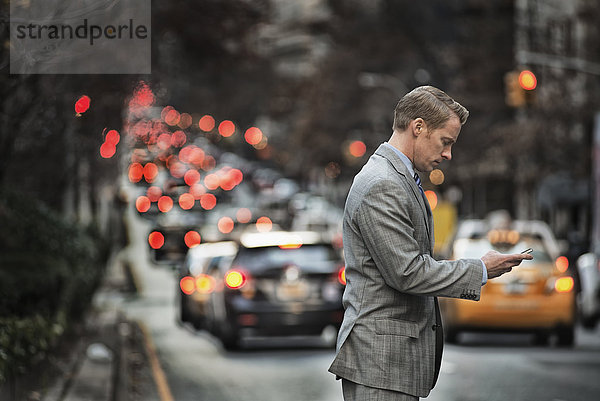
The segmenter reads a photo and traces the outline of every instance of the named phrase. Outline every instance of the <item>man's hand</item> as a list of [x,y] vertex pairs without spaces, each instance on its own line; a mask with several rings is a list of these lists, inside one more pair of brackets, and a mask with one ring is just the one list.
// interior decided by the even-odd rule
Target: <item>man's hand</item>
[[496,251],[490,251],[481,258],[487,269],[488,279],[492,279],[500,276],[503,274],[511,271],[513,267],[519,265],[524,260],[530,260],[534,258],[529,254],[502,254]]

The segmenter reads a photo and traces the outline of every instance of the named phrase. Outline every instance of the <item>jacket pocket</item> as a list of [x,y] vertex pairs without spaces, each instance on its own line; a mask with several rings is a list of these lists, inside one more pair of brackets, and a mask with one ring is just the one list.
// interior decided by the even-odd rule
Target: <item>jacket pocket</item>
[[414,338],[418,338],[418,328],[417,323],[410,321],[394,319],[385,319],[381,318],[375,320],[375,330],[377,334],[388,335],[393,335],[409,337]]

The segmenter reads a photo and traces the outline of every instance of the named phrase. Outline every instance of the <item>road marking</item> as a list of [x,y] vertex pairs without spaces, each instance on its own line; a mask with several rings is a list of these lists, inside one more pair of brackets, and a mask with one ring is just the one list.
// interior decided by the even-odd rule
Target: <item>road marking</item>
[[150,333],[144,323],[137,321],[138,324],[143,334],[146,349],[154,378],[161,401],[174,401],[173,397],[164,372],[160,364],[160,362],[157,356],[156,349],[151,337]]

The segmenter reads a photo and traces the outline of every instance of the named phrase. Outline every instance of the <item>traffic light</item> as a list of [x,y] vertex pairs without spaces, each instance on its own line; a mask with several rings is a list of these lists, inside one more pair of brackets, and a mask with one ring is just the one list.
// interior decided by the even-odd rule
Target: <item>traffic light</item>
[[534,90],[537,86],[537,79],[534,73],[528,70],[523,70],[521,71],[511,71],[505,74],[504,78],[505,84],[505,101],[508,106],[518,108],[535,103],[535,94]]

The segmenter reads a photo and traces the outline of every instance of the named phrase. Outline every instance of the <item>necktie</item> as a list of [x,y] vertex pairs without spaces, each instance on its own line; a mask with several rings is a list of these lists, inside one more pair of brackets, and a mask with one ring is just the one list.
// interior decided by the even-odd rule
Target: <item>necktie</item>
[[413,177],[420,191],[423,198],[428,215],[432,214],[431,213],[429,206],[429,203],[423,189],[419,175],[415,172]]
[[[434,305],[436,322],[431,328],[436,331],[435,336],[435,357],[434,376],[432,386],[433,389],[437,381],[439,375],[441,364],[443,349],[443,332],[442,321],[437,297],[434,297]],[[413,177],[420,191],[424,201],[428,215],[431,215],[429,204],[421,184],[421,180],[416,171]]]

